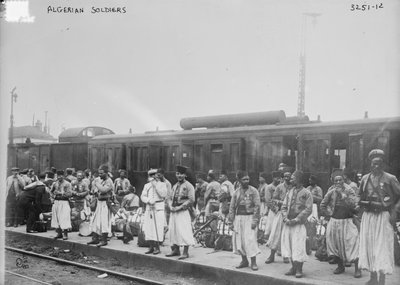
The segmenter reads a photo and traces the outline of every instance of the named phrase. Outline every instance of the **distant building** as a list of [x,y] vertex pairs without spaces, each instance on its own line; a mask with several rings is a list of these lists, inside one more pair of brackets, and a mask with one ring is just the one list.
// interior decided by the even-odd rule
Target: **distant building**
[[44,131],[43,129],[42,131],[42,125],[41,121],[38,120],[35,125],[36,126],[25,126],[13,127],[13,142],[16,143],[50,143],[57,142],[57,139],[52,136]]

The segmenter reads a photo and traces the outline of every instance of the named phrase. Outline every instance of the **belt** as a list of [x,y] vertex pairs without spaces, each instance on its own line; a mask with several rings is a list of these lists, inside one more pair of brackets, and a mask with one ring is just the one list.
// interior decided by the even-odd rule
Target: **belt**
[[155,203],[164,202],[164,200],[157,200],[159,201],[155,201]]
[[70,201],[69,200],[68,198],[61,198],[55,197],[54,200],[66,201]]
[[247,213],[238,212],[237,215],[253,215],[253,213],[249,213],[245,212]]

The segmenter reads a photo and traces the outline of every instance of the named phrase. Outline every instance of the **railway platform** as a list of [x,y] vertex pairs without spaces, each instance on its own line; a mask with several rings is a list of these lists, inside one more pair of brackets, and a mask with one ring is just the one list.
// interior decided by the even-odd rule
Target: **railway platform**
[[[291,264],[284,264],[281,257],[276,257],[275,263],[269,264],[264,263],[269,254],[269,249],[264,245],[260,245],[261,254],[257,256],[258,271],[253,271],[249,268],[239,269],[234,268],[240,261],[240,256],[236,255],[231,252],[223,251],[214,252],[213,249],[201,247],[197,245],[189,249],[190,259],[180,260],[175,257],[169,258],[164,255],[170,252],[168,239],[161,248],[162,253],[158,255],[146,255],[147,248],[137,247],[137,237],[127,245],[120,240],[112,237],[107,246],[100,248],[86,244],[91,238],[79,236],[78,232],[69,233],[69,237],[67,241],[52,239],[56,234],[54,230],[42,233],[26,234],[24,225],[17,228],[7,228],[5,232],[6,237],[28,241],[49,246],[55,246],[73,251],[83,252],[88,255],[99,256],[105,258],[116,258],[127,266],[143,265],[160,270],[167,273],[176,273],[197,278],[203,278],[210,280],[210,284],[229,284],[236,285],[250,284],[254,285],[261,284],[315,284],[322,285],[345,284],[352,285],[365,284],[369,279],[369,273],[365,271],[360,279],[353,278],[354,267],[347,268],[344,274],[336,275],[332,274],[337,265],[331,265],[326,262],[321,262],[316,259],[313,252],[303,267],[304,277],[299,279],[283,275],[289,268]],[[386,284],[391,285],[399,284],[400,276],[400,267],[396,266],[393,275],[387,276]]]

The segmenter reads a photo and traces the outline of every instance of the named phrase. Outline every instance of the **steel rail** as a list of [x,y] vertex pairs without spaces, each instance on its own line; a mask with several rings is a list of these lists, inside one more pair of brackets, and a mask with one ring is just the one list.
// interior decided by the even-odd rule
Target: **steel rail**
[[5,246],[5,249],[11,251],[32,256],[38,257],[39,258],[51,260],[57,262],[74,266],[87,269],[96,271],[127,279],[153,285],[163,285],[164,283],[144,278],[115,271],[98,267],[88,265],[76,262],[66,260],[58,258],[40,254],[11,247]]
[[36,279],[23,275],[7,270],[6,270],[3,272],[10,274],[23,278],[28,279],[28,280],[33,281],[37,283],[48,285],[52,285],[53,284],[49,283]]

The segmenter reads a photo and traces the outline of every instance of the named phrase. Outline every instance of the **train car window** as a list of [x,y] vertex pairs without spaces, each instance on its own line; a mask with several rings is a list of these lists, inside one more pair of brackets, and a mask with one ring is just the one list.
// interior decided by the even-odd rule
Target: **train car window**
[[236,171],[236,170],[240,169],[240,144],[238,143],[234,143],[230,144],[230,165],[229,169],[232,171]]
[[218,171],[222,170],[222,165],[223,145],[221,144],[211,144],[211,169]]
[[204,146],[202,145],[195,145],[194,150],[194,170],[196,171],[200,171],[204,170],[205,167],[204,162]]

